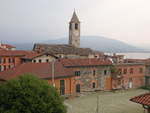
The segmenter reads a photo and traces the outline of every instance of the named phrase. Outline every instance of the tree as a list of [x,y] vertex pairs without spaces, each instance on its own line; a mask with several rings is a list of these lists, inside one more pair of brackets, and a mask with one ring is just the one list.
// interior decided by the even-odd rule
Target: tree
[[46,81],[42,80],[39,79],[32,75],[28,74],[24,75],[23,75],[18,78],[0,84],[0,113],[66,113],[66,108],[63,103],[63,99],[60,97],[55,88],[49,85]]

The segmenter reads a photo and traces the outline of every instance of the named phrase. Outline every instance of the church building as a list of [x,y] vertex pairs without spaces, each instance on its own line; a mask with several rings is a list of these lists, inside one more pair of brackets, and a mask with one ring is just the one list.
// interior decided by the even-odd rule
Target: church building
[[78,17],[77,16],[76,12],[74,11],[73,15],[69,23],[69,39],[68,44],[34,44],[33,51],[35,51],[39,53],[47,53],[52,54],[60,58],[93,58],[97,57],[102,56],[103,53],[99,52],[97,52],[89,48],[81,48],[80,45],[80,22]]

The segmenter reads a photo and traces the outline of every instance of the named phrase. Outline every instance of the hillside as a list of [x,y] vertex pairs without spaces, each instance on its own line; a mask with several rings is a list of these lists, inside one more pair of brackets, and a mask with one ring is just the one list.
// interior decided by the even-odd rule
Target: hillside
[[[81,38],[81,47],[92,48],[92,49],[101,51],[106,52],[140,52],[144,51],[144,49],[138,48],[133,46],[117,40],[107,38],[99,36],[84,36],[82,37]],[[56,44],[67,44],[68,42],[68,38],[62,38],[54,40],[49,40],[41,42],[38,43],[41,43]],[[29,43],[25,44],[15,44],[18,49],[32,49],[33,45],[32,43]]]

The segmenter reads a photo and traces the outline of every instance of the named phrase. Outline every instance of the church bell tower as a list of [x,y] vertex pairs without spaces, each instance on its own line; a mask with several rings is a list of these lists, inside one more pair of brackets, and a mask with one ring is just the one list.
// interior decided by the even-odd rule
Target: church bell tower
[[74,46],[72,47],[80,48],[80,22],[77,16],[75,10],[74,12],[70,22],[69,23],[69,45]]

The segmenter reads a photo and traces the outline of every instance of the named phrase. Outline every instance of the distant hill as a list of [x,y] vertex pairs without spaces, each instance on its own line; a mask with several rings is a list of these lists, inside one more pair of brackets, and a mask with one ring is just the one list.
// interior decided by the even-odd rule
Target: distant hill
[[[92,49],[101,51],[106,52],[143,52],[144,50],[145,49],[138,48],[134,46],[128,44],[117,40],[107,38],[99,36],[85,36],[81,37],[81,47],[92,48]],[[53,40],[49,40],[41,42],[40,43],[56,44],[67,44],[68,42],[68,38],[61,38],[59,39]],[[33,48],[33,44],[29,43],[25,44],[15,44],[18,49],[28,49],[28,50]]]

